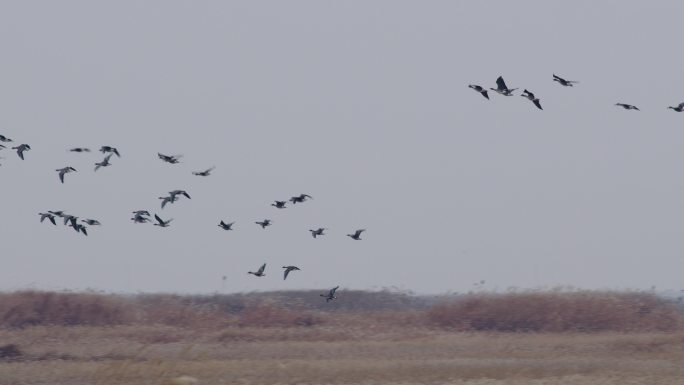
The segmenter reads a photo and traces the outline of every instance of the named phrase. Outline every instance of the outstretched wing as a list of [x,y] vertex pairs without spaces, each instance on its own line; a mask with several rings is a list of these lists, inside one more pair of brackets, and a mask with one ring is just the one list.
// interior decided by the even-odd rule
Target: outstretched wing
[[266,267],[266,263],[265,263],[259,268],[258,273],[261,274],[263,273]]
[[553,75],[554,79],[561,81],[561,82],[565,82],[565,79],[562,78],[554,74]]
[[684,108],[684,102],[683,102],[679,104],[678,107],[680,108]]
[[289,274],[292,269],[291,269],[288,267],[287,267],[284,272],[284,280],[286,280],[286,278],[287,278]]
[[367,230],[365,229],[360,229],[355,232],[355,236],[358,237],[365,231]]
[[329,293],[329,296],[332,297],[334,296],[336,291],[339,287],[340,286],[335,286],[337,287],[332,288]]
[[500,90],[504,90],[508,89],[508,88],[505,83],[502,77],[503,76],[499,76],[496,81],[497,85],[497,88]]
[[154,216],[156,220],[157,220],[159,224],[164,224],[164,222],[156,213]]
[[534,99],[533,102],[537,108],[540,108],[538,109],[543,110],[543,108],[541,106],[539,99]]

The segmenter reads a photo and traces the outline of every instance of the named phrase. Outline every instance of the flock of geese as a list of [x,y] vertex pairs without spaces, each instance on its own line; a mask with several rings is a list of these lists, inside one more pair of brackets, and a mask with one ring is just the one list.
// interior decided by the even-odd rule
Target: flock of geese
[[[514,96],[513,92],[519,88],[508,88],[502,76],[499,76],[496,80],[497,88],[490,88],[490,90],[494,91],[504,96]],[[533,103],[538,109],[543,110],[540,100],[531,92],[526,89],[525,88],[520,96],[521,96],[533,102]],[[553,75],[553,80],[565,87],[571,87],[580,82],[568,80],[554,74]],[[489,100],[488,90],[487,90],[481,86],[471,84],[467,86],[479,93],[484,97]],[[627,110],[635,110],[640,111],[640,109],[634,105],[623,103],[616,103],[615,105],[623,108]],[[671,109],[677,112],[681,112],[684,111],[684,101],[675,106],[670,106],[666,109]]]
[[[65,225],[86,236],[88,235],[88,226],[102,226],[98,220],[87,218],[82,219],[78,216],[69,214],[62,210],[50,210],[38,213],[42,224],[46,219],[56,226],[59,219]],[[154,226],[165,228],[170,226],[173,219],[164,219],[156,213],[152,214],[147,210],[137,210],[132,212],[131,221],[137,224],[152,222]],[[118,159],[122,156],[117,148],[110,146],[101,146],[99,150],[104,156],[103,160],[94,164],[94,171],[97,172],[100,168],[111,166],[111,159],[114,154]],[[157,198],[162,201],[160,205],[162,210],[169,204],[173,204],[182,198],[191,199],[190,194],[184,190],[175,190],[169,192],[167,196]],[[166,155],[158,152],[158,157],[161,161],[171,164],[179,164],[182,155]],[[65,175],[78,171],[70,165],[56,170],[60,183],[65,183]],[[311,195],[303,193],[289,198],[289,203],[295,205],[313,199]],[[31,150],[30,144],[21,144],[13,148],[21,160],[25,160],[25,152]],[[337,298],[335,294],[339,286],[336,286],[324,294],[319,294],[328,302]],[[296,265],[283,266],[283,280],[287,279],[291,272],[301,270]],[[247,272],[256,277],[264,277],[267,264],[263,263],[256,271]],[[204,170],[191,172],[194,176],[208,177],[216,167],[212,167]],[[288,200],[276,200],[270,205],[278,209],[284,209],[288,207]],[[218,225],[222,230],[231,231],[236,222],[228,222],[221,220]],[[314,239],[324,235],[327,228],[309,229]],[[272,220],[267,218],[253,223],[264,229],[272,225]],[[365,229],[359,229],[347,235],[353,240],[359,241]],[[90,153],[91,149],[84,147],[76,147],[68,150],[75,153]],[[6,136],[0,134],[0,143],[10,143],[15,142]],[[6,149],[6,145],[0,144],[0,150]]]
[[[76,232],[88,235],[88,226],[100,226],[101,224],[98,220],[89,218],[81,219],[77,216],[68,214],[63,211],[49,211],[39,213],[41,223],[48,219],[53,225],[57,225],[57,217],[66,225],[72,227]],[[120,159],[121,155],[117,148],[105,145],[100,147],[99,151],[104,155],[104,159],[94,164],[95,173],[101,168],[111,166],[111,160],[113,155]],[[172,204],[183,198],[192,199],[186,190],[175,190],[169,192],[167,196],[158,197],[161,201],[161,209],[165,208],[167,204]],[[501,75],[496,80],[496,88],[489,88],[502,96],[513,96],[517,88],[509,88]],[[151,213],[146,210],[135,210],[131,219],[134,223],[139,224],[153,222]],[[529,90],[524,89],[520,96],[530,100],[539,110],[543,109],[539,98]],[[169,155],[158,153],[158,157],[161,161],[171,164],[179,164],[182,155]],[[65,175],[78,171],[73,167],[67,166],[55,170],[61,183],[65,183]],[[25,153],[31,150],[30,144],[20,144],[10,148],[15,150],[21,160],[25,160]],[[162,228],[169,227],[173,219],[163,219],[156,212],[153,216],[155,226]],[[300,194],[289,199],[289,203],[294,205],[303,203],[313,198],[307,194]],[[571,87],[579,82],[565,79],[554,74],[552,80],[565,87]],[[485,98],[489,100],[488,90],[478,85],[471,84],[467,86],[479,93]],[[313,239],[326,235],[327,228],[309,229]],[[257,271],[249,271],[248,274],[258,277],[264,277],[267,264],[263,263]],[[208,177],[216,167],[212,167],[204,170],[191,172],[194,176]],[[327,293],[321,295],[328,302],[337,298],[335,294],[339,286],[336,286]],[[276,200],[270,205],[278,209],[284,209],[288,207],[288,200]],[[284,270],[283,279],[287,279],[291,272],[300,270],[298,266],[282,266]],[[235,223],[221,220],[218,225],[222,230],[231,231]],[[272,221],[267,218],[253,223],[264,229],[272,225]],[[8,147],[1,143],[12,143],[13,140],[4,135],[0,135],[0,151]],[[354,240],[361,240],[361,236],[365,229],[359,229],[347,236]],[[636,106],[624,103],[614,104],[627,110],[640,110]],[[88,153],[92,151],[88,148],[77,147],[68,150],[77,153]],[[677,112],[684,112],[684,102],[674,106],[667,107]]]

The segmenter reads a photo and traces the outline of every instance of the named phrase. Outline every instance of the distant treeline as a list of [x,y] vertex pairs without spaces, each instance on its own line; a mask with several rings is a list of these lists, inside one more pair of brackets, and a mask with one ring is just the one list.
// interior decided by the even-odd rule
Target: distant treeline
[[388,291],[372,292],[347,290],[340,294],[338,300],[327,303],[320,298],[318,291],[292,291],[205,295],[142,294],[135,295],[59,292],[25,291],[0,293],[0,328],[23,328],[40,325],[78,326],[163,325],[192,328],[345,326],[350,327],[383,326],[388,327],[435,328],[461,331],[530,332],[671,331],[681,329],[684,324],[684,313],[676,302],[645,292],[573,291],[539,291],[500,293],[477,293],[443,296],[421,296]]

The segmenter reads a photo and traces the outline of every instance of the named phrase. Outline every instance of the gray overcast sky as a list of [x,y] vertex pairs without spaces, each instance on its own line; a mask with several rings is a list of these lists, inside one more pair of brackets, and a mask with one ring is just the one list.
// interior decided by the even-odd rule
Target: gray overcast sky
[[[1,151],[0,289],[101,289],[111,291],[209,292],[221,289],[221,275],[227,275],[225,291],[343,287],[361,289],[393,287],[425,293],[467,290],[483,278],[490,289],[568,285],[585,288],[680,288],[684,261],[684,114],[665,109],[684,100],[681,31],[684,2],[674,1],[249,1],[17,1],[0,3],[0,133],[33,147],[23,163],[9,150]],[[104,223],[86,238],[67,228],[39,222],[37,212],[60,209]],[[507,98],[493,94],[489,102],[467,87],[470,82],[491,88],[500,74],[511,87],[527,88],[541,98],[543,112],[519,96]],[[97,147],[106,144],[120,148],[122,159],[112,159],[113,166],[92,172],[101,155],[67,153],[71,146]],[[129,219],[134,209],[147,209],[175,219],[169,229],[133,224]],[[175,188],[186,189],[192,196],[160,211],[158,197]],[[312,194],[315,200],[279,211],[268,204],[301,193]],[[156,152],[185,154],[182,165],[169,165],[157,160]],[[552,72],[582,83],[566,89],[551,81]],[[280,266],[293,263],[303,268],[283,283]],[[54,170],[69,165],[78,169],[61,185]],[[246,275],[264,261],[269,263],[264,279]],[[314,241],[307,229],[328,226],[329,234]],[[190,171],[218,166],[211,178],[194,177]],[[364,226],[368,231],[360,243],[344,235]],[[215,225],[222,219],[237,222],[233,232],[224,232]],[[275,225],[264,231],[252,222],[270,217]],[[642,112],[621,110],[615,102],[636,104]]]

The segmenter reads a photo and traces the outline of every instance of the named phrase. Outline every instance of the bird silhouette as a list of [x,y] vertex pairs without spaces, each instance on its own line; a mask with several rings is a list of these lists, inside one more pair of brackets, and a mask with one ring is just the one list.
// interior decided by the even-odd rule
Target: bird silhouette
[[195,171],[191,173],[194,175],[199,176],[203,176],[205,177],[210,175],[211,171],[212,171],[216,168],[214,167],[216,166],[212,167],[203,171]]
[[283,209],[286,208],[286,201],[277,201],[276,199],[275,203],[272,203],[271,206],[273,206],[279,209]]
[[248,274],[251,274],[256,276],[259,277],[265,276],[265,274],[264,272],[266,267],[266,263],[265,263],[255,272],[249,271]]
[[67,173],[71,172],[75,172],[78,171],[74,168],[70,166],[69,166],[59,169],[56,170],[58,173],[61,183],[64,183],[64,175]]
[[325,235],[324,232],[325,229],[326,231],[326,228],[319,228],[315,230],[310,229],[309,231],[310,231],[313,238],[315,238],[318,236]]
[[218,226],[225,230],[233,230],[233,228],[232,227],[235,222],[226,223],[222,220],[221,220]]
[[563,86],[570,87],[571,87],[576,83],[580,83],[577,81],[572,81],[566,80],[554,74],[553,75],[553,80],[557,82]]
[[617,103],[614,105],[619,106],[627,110],[636,110],[640,111],[638,110],[640,109],[633,105],[622,103]]
[[284,270],[284,278],[282,279],[286,280],[290,272],[296,270],[301,270],[296,266],[283,266]]
[[31,148],[28,144],[22,144],[16,147],[12,147],[12,149],[15,149],[20,159],[24,160],[24,152],[32,149]]
[[478,85],[474,85],[470,84],[472,85],[468,85],[468,87],[476,91],[482,95],[484,97],[489,100],[488,91],[486,90],[482,87]]
[[272,221],[269,219],[264,219],[263,221],[259,222],[260,221],[254,222],[259,225],[264,229],[269,226],[270,226]]
[[116,155],[118,156],[116,157],[120,157],[120,153],[119,152],[115,147],[109,146],[101,146],[100,150],[99,151],[103,153],[112,153]]
[[367,231],[364,229],[358,229],[360,230],[356,230],[354,234],[347,234],[347,236],[348,236],[355,240],[361,240],[360,235],[365,231]]
[[526,98],[534,103],[534,104],[538,109],[543,110],[543,109],[538,98],[536,98],[534,94],[525,89],[523,92],[523,94],[521,96]]
[[337,298],[335,295],[336,291],[339,287],[340,286],[337,286],[333,288],[326,294],[320,294],[320,296],[325,298],[326,299],[326,303]]
[[511,96],[513,95],[513,91],[517,90],[518,88],[509,89],[506,85],[502,76],[499,76],[496,81],[497,85],[497,88],[489,88],[494,91],[495,91],[500,94],[506,96]]
[[163,227],[167,227],[169,226],[171,221],[173,221],[173,219],[170,219],[165,221],[160,218],[156,213],[154,216],[158,223],[153,224],[156,226]]

